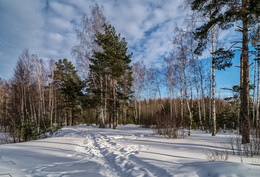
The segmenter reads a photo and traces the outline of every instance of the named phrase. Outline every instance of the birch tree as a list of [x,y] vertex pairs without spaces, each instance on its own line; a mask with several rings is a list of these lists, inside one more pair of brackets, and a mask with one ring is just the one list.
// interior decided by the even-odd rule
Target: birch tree
[[[102,100],[102,104],[99,105],[98,112],[99,117],[100,121],[100,127],[104,128],[105,126],[105,120],[104,115],[105,117],[106,112],[104,112],[104,105],[106,105],[103,93],[104,93],[104,86],[106,81],[106,76],[101,75],[97,75],[98,73],[89,72],[89,66],[91,63],[90,59],[93,57],[93,51],[97,51],[101,52],[103,50],[101,46],[97,45],[96,41],[97,39],[96,37],[99,32],[104,32],[104,26],[107,22],[105,17],[103,13],[103,9],[98,4],[94,4],[96,5],[90,7],[91,13],[90,17],[89,17],[85,14],[83,15],[82,20],[82,28],[81,30],[77,30],[77,37],[80,43],[80,44],[76,45],[72,47],[72,54],[76,57],[77,65],[77,66],[81,72],[81,76],[85,79],[89,77],[94,80],[93,81],[96,90],[100,88],[100,96]],[[97,78],[99,83],[97,86]]]
[[138,103],[138,108],[137,123],[140,123],[141,121],[141,114],[142,108],[141,103],[142,97],[142,93],[144,85],[145,77],[146,68],[144,64],[143,59],[140,63],[140,60],[133,64],[134,77],[135,83],[135,105],[137,109],[137,101]]
[[[234,22],[239,22],[243,25],[239,29],[242,34],[242,42],[241,65],[241,86],[242,90],[241,95],[241,105],[242,109],[241,113],[242,127],[242,144],[250,143],[250,129],[249,106],[249,47],[248,49],[249,41],[248,36],[249,32],[250,24],[255,21],[260,11],[260,2],[254,0],[250,1],[246,0],[238,1],[209,1],[193,0],[191,6],[192,10],[202,11],[205,16],[210,9],[211,11],[210,21],[202,25],[197,31],[197,35],[202,42],[207,36],[208,31],[217,24],[223,29],[229,29]],[[220,56],[219,61],[224,63],[223,67],[228,65],[228,60],[225,61],[221,59],[226,58],[232,58],[232,55],[227,51],[221,50],[215,51],[216,56]],[[200,44],[199,50],[203,50],[206,44],[205,41]]]

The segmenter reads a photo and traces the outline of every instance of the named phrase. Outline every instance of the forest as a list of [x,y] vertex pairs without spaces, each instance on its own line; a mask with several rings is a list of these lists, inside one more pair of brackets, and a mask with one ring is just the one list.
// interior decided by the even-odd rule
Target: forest
[[[75,64],[66,56],[61,59],[51,59],[47,61],[42,59],[28,49],[24,49],[19,56],[11,80],[0,79],[0,130],[5,136],[1,137],[0,141],[7,143],[28,141],[43,138],[64,126],[72,126],[82,124],[95,124],[102,128],[111,128],[116,129],[118,124],[136,124],[146,128],[152,127],[157,129],[158,134],[171,138],[177,138],[183,135],[183,130],[187,130],[189,136],[192,129],[198,129],[212,133],[215,137],[218,131],[237,130],[242,136],[242,144],[250,143],[250,136],[260,137],[260,122],[259,118],[260,94],[259,90],[260,80],[260,24],[259,20],[260,4],[259,0],[252,0],[232,1],[228,0],[214,1],[187,0],[185,5],[192,9],[187,15],[182,26],[174,25],[174,33],[171,39],[171,49],[168,55],[161,57],[161,64],[146,65],[144,60],[134,62],[133,54],[128,48],[126,40],[105,17],[102,8],[97,4],[90,7],[91,13],[82,16],[81,27],[76,32],[78,43],[72,47],[71,54],[76,60]],[[232,67],[232,59],[236,56],[240,56],[240,63],[238,77],[240,77],[240,84],[227,89],[232,91],[233,95],[225,98],[216,95],[215,71]],[[239,31],[239,41],[226,41],[220,40],[222,30],[231,32]],[[204,58],[206,52],[210,57]]]

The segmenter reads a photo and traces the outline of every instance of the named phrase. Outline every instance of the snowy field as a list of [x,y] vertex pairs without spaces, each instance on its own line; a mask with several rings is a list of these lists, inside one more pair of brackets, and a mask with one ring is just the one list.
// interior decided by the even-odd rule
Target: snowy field
[[62,176],[80,177],[113,176],[127,177],[128,176],[157,176],[161,177],[174,176],[187,176],[193,177],[200,176],[205,177],[212,176],[216,177],[219,176],[240,177],[245,176],[260,177],[260,158],[230,157],[228,161],[211,162],[206,159],[206,153],[213,149],[220,149],[227,140],[228,135],[224,134],[219,134],[215,137],[202,132],[192,132],[191,136],[184,139],[168,139],[156,135],[154,130],[150,129],[144,129],[134,125],[128,125],[126,126],[119,126],[117,130],[107,129],[102,129],[88,126],[66,127],[53,137],[24,143],[0,145],[0,177],[5,176],[19,177],[28,176],[38,177],[43,176],[55,177]]

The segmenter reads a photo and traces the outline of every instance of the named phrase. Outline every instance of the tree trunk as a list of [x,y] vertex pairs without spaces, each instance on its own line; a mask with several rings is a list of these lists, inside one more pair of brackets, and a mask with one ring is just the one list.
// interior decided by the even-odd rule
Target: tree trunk
[[126,120],[126,104],[124,100],[123,107],[123,125],[126,125],[127,121]]
[[51,127],[52,129],[53,123],[53,115],[54,99],[54,82],[53,84],[54,80],[54,63],[51,59],[51,81],[49,85],[50,89],[49,87],[49,115]]
[[42,120],[43,118],[43,107],[42,109],[43,104],[42,103],[43,101],[41,81],[41,67],[39,62],[36,58],[36,56],[34,56],[34,61],[36,68],[37,80],[38,90],[37,88],[38,104],[38,114],[37,118],[38,116],[37,127],[37,132],[39,135],[40,131],[40,122],[44,120]]
[[100,118],[100,128],[105,128],[104,112],[103,107],[103,101],[104,103],[103,94],[103,79],[101,75],[100,78],[100,87],[101,91],[100,95],[101,99],[100,112],[99,116]]
[[142,123],[141,122],[141,108],[142,110],[141,105],[141,88],[139,91],[139,103],[138,116],[138,124]]
[[259,102],[260,104],[259,90],[260,84],[259,86],[260,82],[260,63],[259,59],[260,61],[259,55],[260,57],[260,51],[259,46],[260,48],[260,41],[259,43],[260,37],[259,39],[260,35],[259,37],[260,33],[259,35],[260,26],[259,19],[258,17],[258,39],[257,43],[258,47],[256,52],[257,72],[257,101],[256,112],[255,123],[257,124],[255,124],[257,128],[259,125]]
[[137,75],[135,75],[134,80],[134,116],[136,124],[138,121],[138,114],[137,109],[138,111],[137,104],[137,94],[138,96],[137,89]]
[[107,94],[108,96],[107,91],[108,93],[107,85],[107,81],[108,79],[106,75],[105,77],[106,81],[105,86],[106,84],[105,89],[105,93],[104,106],[104,119],[106,123],[107,121]]
[[256,119],[255,117],[256,121],[256,126],[260,125],[259,124],[259,112],[260,98],[260,94],[259,90],[260,86],[259,83],[260,85],[260,63],[258,59],[257,64],[257,69],[258,67],[257,72],[257,99],[256,114]]
[[158,74],[155,70],[155,75],[156,85],[159,95],[159,101],[160,99],[159,104],[160,109],[163,105],[162,104],[161,92],[160,89],[160,85],[158,79]]
[[109,113],[109,128],[111,128],[112,120],[112,116],[110,111]]
[[168,68],[169,66],[168,71],[168,77],[167,75],[168,79],[170,88],[170,118],[173,123],[173,89],[172,76],[173,78],[172,64],[170,63],[167,64],[169,65]]
[[[191,110],[193,107],[193,91],[192,82],[190,69],[190,65],[188,65],[188,72],[189,78],[190,88],[191,102]],[[188,62],[188,61],[187,60],[187,62]]]
[[56,125],[57,121],[57,112],[58,114],[57,110],[57,106],[58,102],[57,101],[57,96],[56,89],[57,88],[53,87],[54,91],[53,89],[54,98],[53,100],[54,102],[53,101],[54,109],[54,122]]
[[73,108],[72,107],[69,109],[70,113],[69,111],[70,115],[70,126],[74,126],[74,122],[73,113]]
[[211,58],[210,61],[210,73],[209,77],[210,79],[209,98],[209,119],[208,124],[210,130],[211,128],[213,123],[212,122],[213,118],[212,120],[212,62],[213,64],[212,60],[212,56]]
[[198,67],[199,71],[201,84],[201,89],[202,103],[203,116],[204,124],[206,120],[206,108],[204,107],[206,107],[205,103],[204,88],[203,80],[203,76],[199,61],[198,56],[197,59]]
[[[248,47],[248,21],[247,17],[244,17],[242,21],[243,26],[242,29],[243,40],[242,41],[242,48],[243,68],[243,78],[242,97],[242,115],[241,119],[242,123],[243,126],[241,126],[242,128],[241,133],[242,131],[242,144],[245,144],[250,143],[250,128],[249,109],[249,66]],[[247,0],[242,0],[242,10],[245,11],[246,11]]]
[[25,102],[24,104],[25,92],[25,87],[23,83],[23,82],[22,80],[21,87],[21,100],[20,98],[21,102],[20,108],[21,114],[21,134],[23,138],[24,141],[24,125],[25,119],[24,109],[25,105],[24,107]]
[[181,71],[180,75],[181,89],[180,90],[181,98],[180,102],[181,106],[181,120],[180,125],[182,129],[183,127],[183,121],[184,117],[183,108],[183,71],[184,73],[183,68],[183,64],[181,64]]
[[212,52],[211,50],[212,54],[212,125],[213,123],[212,128],[212,136],[216,136],[217,131],[216,128],[216,120],[215,103],[215,53],[214,55],[215,49],[215,38],[214,31],[214,27],[215,26],[211,27],[211,31],[212,45]]
[[192,112],[190,108],[188,96],[187,91],[187,85],[186,81],[185,66],[183,72],[184,85],[184,89],[186,102],[187,107],[189,114],[190,122],[189,123],[189,127],[188,136],[190,136],[190,134],[192,126]]
[[[111,114],[111,111],[109,111],[109,128],[111,128],[111,124],[112,124],[112,114]],[[112,88],[112,80],[111,79],[109,80],[109,87],[111,89]],[[110,92],[110,97],[112,97],[113,98],[113,89],[112,89],[112,92]],[[113,112],[113,108],[112,108],[112,112]],[[111,106],[110,106],[110,109],[111,109]],[[113,107],[113,106],[112,106]]]
[[175,97],[174,88],[172,91],[173,100],[174,110],[175,117],[174,122],[174,126],[176,126],[176,122],[178,114],[177,109],[176,101]]
[[255,103],[256,101],[255,96],[255,92],[256,78],[257,63],[256,59],[254,63],[255,64],[254,71],[254,83],[253,98],[253,111],[252,109],[253,115],[252,114],[253,117],[252,122],[252,126],[254,126],[255,118],[255,108],[256,104]]
[[242,124],[241,120],[242,116],[242,106],[241,108],[243,100],[242,96],[243,88],[242,90],[243,86],[243,67],[244,63],[242,53],[240,56],[240,113],[238,122],[238,126],[239,130],[238,130],[241,135],[242,128],[241,125]]
[[116,79],[112,78],[112,82],[113,96],[113,129],[116,129],[117,122],[116,117],[116,93],[115,84],[115,80]]
[[173,92],[172,89],[173,91],[172,84],[171,82],[170,85],[170,117],[172,122],[173,120],[173,105],[172,92]]
[[[123,116],[122,121],[123,119],[123,125],[126,125],[126,102],[124,98],[123,103],[123,113],[122,118]],[[126,81],[127,83],[127,79],[125,76],[124,81],[124,93],[123,94],[125,98],[126,96],[126,89],[127,85]]]
[[147,88],[147,93],[146,108],[146,119],[148,119],[149,115],[148,117],[149,111],[149,103],[150,103],[149,101],[150,97],[149,99],[150,95],[149,97],[150,91],[150,87],[149,83],[150,85],[149,81],[150,83],[149,70],[147,70],[147,82],[146,80]]
[[194,75],[195,83],[197,94],[198,106],[199,120],[200,128],[203,130],[202,120],[201,115],[201,111],[200,98],[198,85],[197,78],[197,76],[196,67],[195,62],[193,57],[193,63]]
[[138,118],[139,116],[138,120],[138,124],[142,123],[141,122],[141,109],[142,111],[141,102],[142,86],[143,80],[144,79],[140,78],[139,89],[139,97],[138,95],[139,99],[139,110],[138,115],[139,113]]

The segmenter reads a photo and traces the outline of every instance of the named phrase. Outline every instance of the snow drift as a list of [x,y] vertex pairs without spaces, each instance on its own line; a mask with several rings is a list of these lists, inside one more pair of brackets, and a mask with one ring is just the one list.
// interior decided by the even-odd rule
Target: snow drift
[[[173,176],[189,176],[193,177],[200,176],[233,176],[253,176],[260,177],[260,158],[230,157],[229,162],[211,162],[206,159],[205,151],[222,148],[221,144],[225,143],[228,135],[223,134],[219,134],[215,137],[203,132],[192,132],[191,136],[184,139],[167,139],[156,135],[152,129],[144,129],[134,125],[128,125],[126,126],[119,126],[117,130],[107,129],[101,129],[89,126],[65,127],[54,136],[46,139],[28,142],[24,143],[0,145],[0,176],[10,176],[14,177],[19,176],[47,176],[51,177],[66,176],[80,177],[85,176],[91,177],[102,176],[148,176],[158,176],[162,177]],[[243,163],[240,162],[243,158]]]

